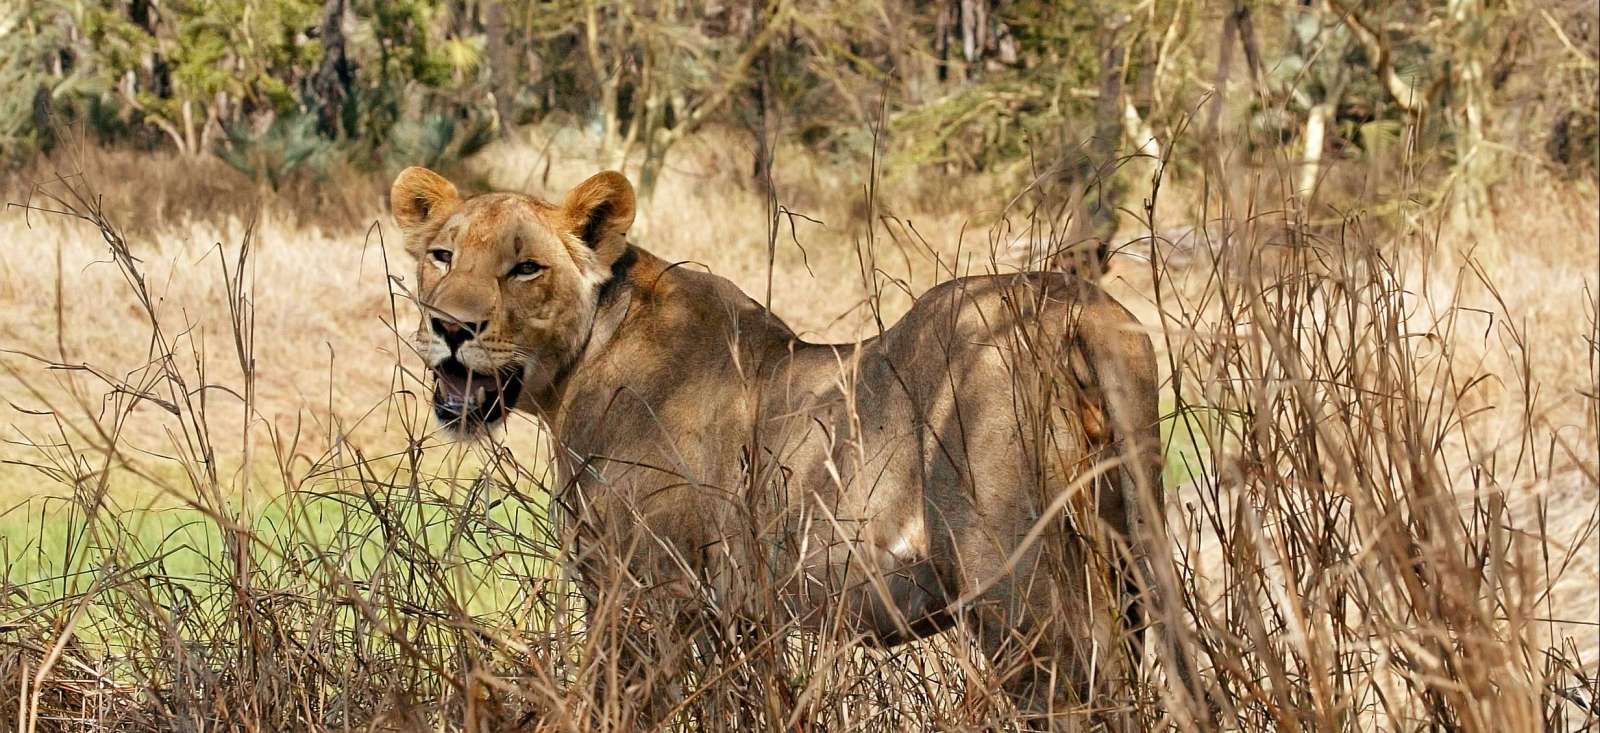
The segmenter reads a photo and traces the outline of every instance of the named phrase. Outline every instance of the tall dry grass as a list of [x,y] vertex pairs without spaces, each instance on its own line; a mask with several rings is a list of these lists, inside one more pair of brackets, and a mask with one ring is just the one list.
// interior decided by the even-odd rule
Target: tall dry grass
[[[58,180],[0,221],[3,379],[9,405],[0,632],[1,725],[23,730],[574,730],[637,725],[649,697],[616,681],[626,651],[677,658],[686,673],[644,683],[676,693],[675,728],[851,730],[1007,729],[1018,724],[991,668],[960,633],[880,652],[857,649],[846,635],[728,622],[707,639],[635,632],[645,601],[620,588],[590,608],[558,570],[561,543],[546,518],[554,481],[537,424],[517,418],[496,441],[453,445],[431,434],[422,376],[396,334],[415,318],[396,283],[411,274],[393,240],[304,226],[287,210],[125,236],[90,177]],[[1273,171],[1231,170],[1174,191],[1155,182],[1142,212],[1131,212],[1107,284],[1148,326],[1165,361],[1171,541],[1154,579],[1177,604],[1170,625],[1194,678],[1187,694],[1151,647],[1130,710],[1142,728],[1283,730],[1583,730],[1598,726],[1596,553],[1600,506],[1600,372],[1592,191],[1510,190],[1557,212],[1537,218],[1511,206],[1496,233],[1451,232],[1426,210],[1339,216],[1249,194],[1272,189]],[[814,338],[851,338],[951,274],[1024,266],[1054,230],[968,189],[910,200],[921,185],[867,187],[866,176],[780,155],[772,192],[740,179],[725,141],[713,138],[666,176],[641,214],[640,243],[670,258],[696,261],[764,296],[771,267],[773,308]],[[490,185],[556,193],[592,171],[569,141],[492,152],[479,172]],[[1498,252],[1487,266],[1459,237],[1494,237]]]

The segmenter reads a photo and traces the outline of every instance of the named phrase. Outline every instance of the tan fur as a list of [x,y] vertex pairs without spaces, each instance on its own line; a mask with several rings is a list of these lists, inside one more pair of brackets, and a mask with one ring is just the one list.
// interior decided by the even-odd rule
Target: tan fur
[[[774,587],[803,627],[853,629],[868,643],[888,645],[964,623],[998,660],[1014,654],[1031,660],[1007,682],[1025,711],[1044,714],[1087,703],[1103,707],[1120,695],[1127,680],[1120,559],[1139,542],[1138,508],[1159,500],[1159,454],[1153,349],[1129,313],[1089,282],[1058,273],[963,278],[934,288],[882,336],[851,344],[808,344],[727,280],[667,263],[625,242],[635,205],[631,188],[618,173],[602,173],[577,186],[559,205],[516,194],[494,193],[461,200],[442,177],[411,168],[394,183],[395,214],[419,263],[419,291],[425,310],[488,325],[481,335],[486,368],[522,360],[530,387],[517,407],[538,415],[551,429],[563,490],[553,505],[563,509],[573,566],[592,590],[621,580],[736,611]],[[513,260],[532,257],[548,265],[538,281],[510,282],[502,274]],[[435,365],[439,341],[425,326],[418,332],[417,349]],[[456,252],[448,274],[428,260],[434,247]]]

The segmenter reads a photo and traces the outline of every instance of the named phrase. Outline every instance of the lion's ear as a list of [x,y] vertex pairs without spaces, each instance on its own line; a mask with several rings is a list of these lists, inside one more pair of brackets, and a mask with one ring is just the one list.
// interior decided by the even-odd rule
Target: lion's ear
[[414,234],[447,216],[461,199],[455,186],[437,173],[425,168],[413,166],[405,169],[396,178],[391,188],[390,201],[393,215],[409,245]]
[[635,218],[635,197],[633,188],[625,176],[615,171],[604,171],[589,178],[569,192],[562,203],[569,231],[595,251],[600,261],[609,264],[621,255],[626,246],[626,235]]

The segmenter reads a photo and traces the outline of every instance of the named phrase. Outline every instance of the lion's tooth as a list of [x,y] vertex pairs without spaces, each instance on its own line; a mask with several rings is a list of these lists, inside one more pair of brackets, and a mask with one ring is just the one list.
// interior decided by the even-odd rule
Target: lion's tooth
[[482,403],[486,401],[486,396],[487,392],[486,387],[480,386],[476,388],[474,395],[474,402],[478,403]]

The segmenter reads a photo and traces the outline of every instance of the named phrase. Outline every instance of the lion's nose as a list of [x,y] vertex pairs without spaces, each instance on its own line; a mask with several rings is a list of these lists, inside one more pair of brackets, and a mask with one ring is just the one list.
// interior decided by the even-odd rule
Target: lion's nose
[[467,323],[443,318],[432,318],[431,323],[432,330],[445,341],[453,353],[460,345],[473,338],[487,328],[488,322]]

